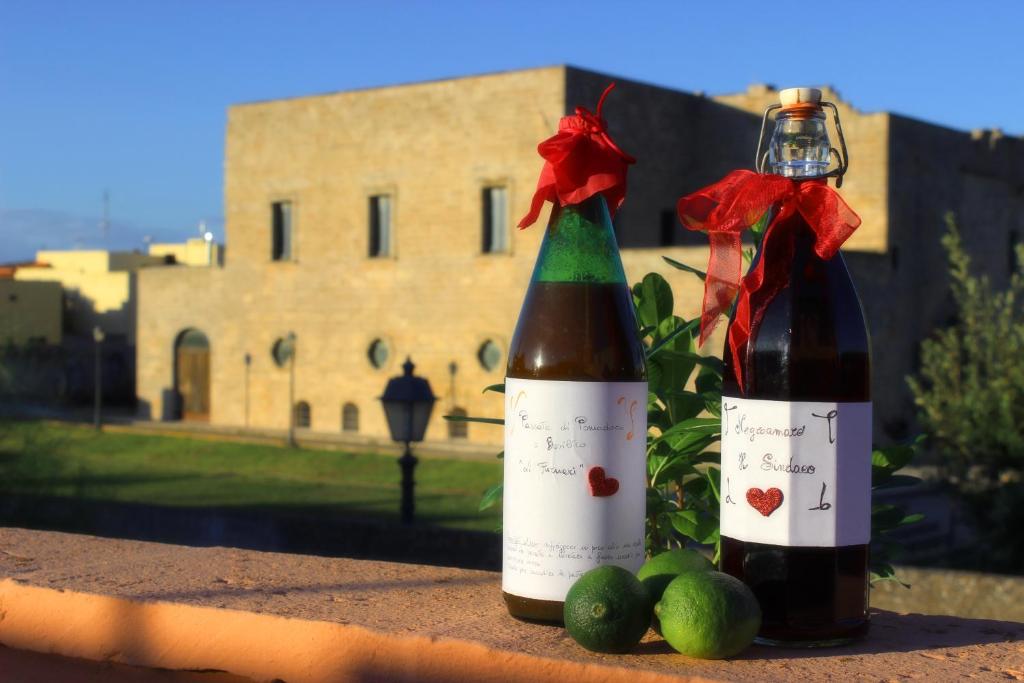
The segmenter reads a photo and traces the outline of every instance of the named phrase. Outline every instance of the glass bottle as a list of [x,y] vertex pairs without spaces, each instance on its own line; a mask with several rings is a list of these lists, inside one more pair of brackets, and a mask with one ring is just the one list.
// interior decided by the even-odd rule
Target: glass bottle
[[527,620],[561,623],[565,593],[579,575],[598,565],[615,564],[636,572],[644,560],[646,405],[647,389],[644,352],[605,197],[597,194],[577,205],[554,206],[510,347],[506,384],[503,526],[503,595],[511,615]]
[[[757,596],[764,614],[758,643],[808,647],[840,644],[864,636],[868,629],[868,558],[870,534],[870,460],[871,432],[869,339],[860,302],[841,253],[826,261],[813,251],[814,235],[798,210],[773,229],[794,233],[791,267],[787,286],[774,297],[750,336],[743,361],[744,391],[737,385],[731,352],[726,351],[723,387],[723,453],[721,569],[745,582]],[[770,172],[804,182],[824,182],[831,151],[819,90],[793,89],[781,92],[783,105],[777,114],[767,156]],[[785,240],[774,240],[756,253],[754,263],[789,258]]]

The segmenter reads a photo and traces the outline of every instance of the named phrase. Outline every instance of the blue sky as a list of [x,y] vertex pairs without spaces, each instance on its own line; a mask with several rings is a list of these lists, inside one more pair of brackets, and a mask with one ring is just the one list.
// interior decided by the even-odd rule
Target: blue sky
[[788,85],[830,84],[862,111],[889,110],[962,129],[998,127],[1010,134],[1024,135],[1024,1],[923,2],[686,2],[405,2],[275,2],[226,0],[23,2],[0,0],[0,262],[32,256],[35,249],[99,245],[103,191],[110,192],[110,247],[141,247],[145,235],[160,240],[188,238],[204,218],[221,234],[223,137],[226,107],[233,103],[552,64],[566,63],[667,86],[716,94],[741,90],[754,81]]

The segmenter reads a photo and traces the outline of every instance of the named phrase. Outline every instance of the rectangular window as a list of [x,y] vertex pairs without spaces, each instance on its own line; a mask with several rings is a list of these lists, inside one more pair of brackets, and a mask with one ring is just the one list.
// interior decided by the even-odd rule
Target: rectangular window
[[1008,271],[1011,276],[1017,269],[1018,267],[1016,248],[1020,242],[1019,233],[1015,230],[1010,230],[1008,234]]
[[660,213],[660,233],[659,246],[671,246],[676,244],[676,239],[678,232],[684,229],[677,221],[676,212],[670,209],[664,210]]
[[391,225],[391,197],[387,195],[370,196],[369,203],[369,257],[385,257],[390,255],[392,246]]
[[495,253],[506,252],[508,248],[507,201],[507,189],[503,187],[485,187],[482,193],[482,253]]
[[272,202],[272,261],[286,261],[292,259],[292,243],[293,239],[292,212],[291,201]]

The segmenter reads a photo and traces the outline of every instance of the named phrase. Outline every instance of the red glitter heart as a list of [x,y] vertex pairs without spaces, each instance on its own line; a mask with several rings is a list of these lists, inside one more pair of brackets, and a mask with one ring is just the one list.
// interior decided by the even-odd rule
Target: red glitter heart
[[782,491],[778,488],[770,488],[766,491],[756,487],[748,489],[746,496],[748,503],[765,517],[770,515],[781,506],[784,497]]
[[619,480],[606,476],[604,468],[596,465],[588,470],[588,482],[591,495],[597,497],[607,497],[615,494],[619,488]]

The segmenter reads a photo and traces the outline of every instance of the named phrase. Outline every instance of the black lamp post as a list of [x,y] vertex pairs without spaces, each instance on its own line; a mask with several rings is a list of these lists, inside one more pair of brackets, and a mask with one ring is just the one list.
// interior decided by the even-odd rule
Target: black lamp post
[[295,372],[296,336],[294,332],[289,332],[285,339],[287,346],[289,369],[289,414],[288,445],[293,448],[297,446],[295,434],[296,422],[295,407]]
[[245,367],[244,384],[244,409],[245,427],[249,428],[250,422],[250,372],[252,361],[252,357],[250,353],[246,352],[243,359]]
[[[290,331],[286,336],[277,340],[271,350],[271,355],[276,365],[282,368],[288,363],[289,374],[288,397],[288,423],[287,442],[290,447],[296,447],[295,430],[295,404],[294,400],[295,388],[295,359],[297,338],[295,333]],[[246,355],[246,387],[248,392],[248,371],[251,360],[248,353]]]
[[382,402],[392,440],[405,443],[405,451],[398,461],[402,475],[401,519],[403,524],[412,524],[414,514],[414,470],[418,460],[412,455],[411,443],[423,440],[429,419],[436,399],[427,380],[413,375],[414,364],[408,358],[403,365],[403,375],[390,379],[380,400]]

